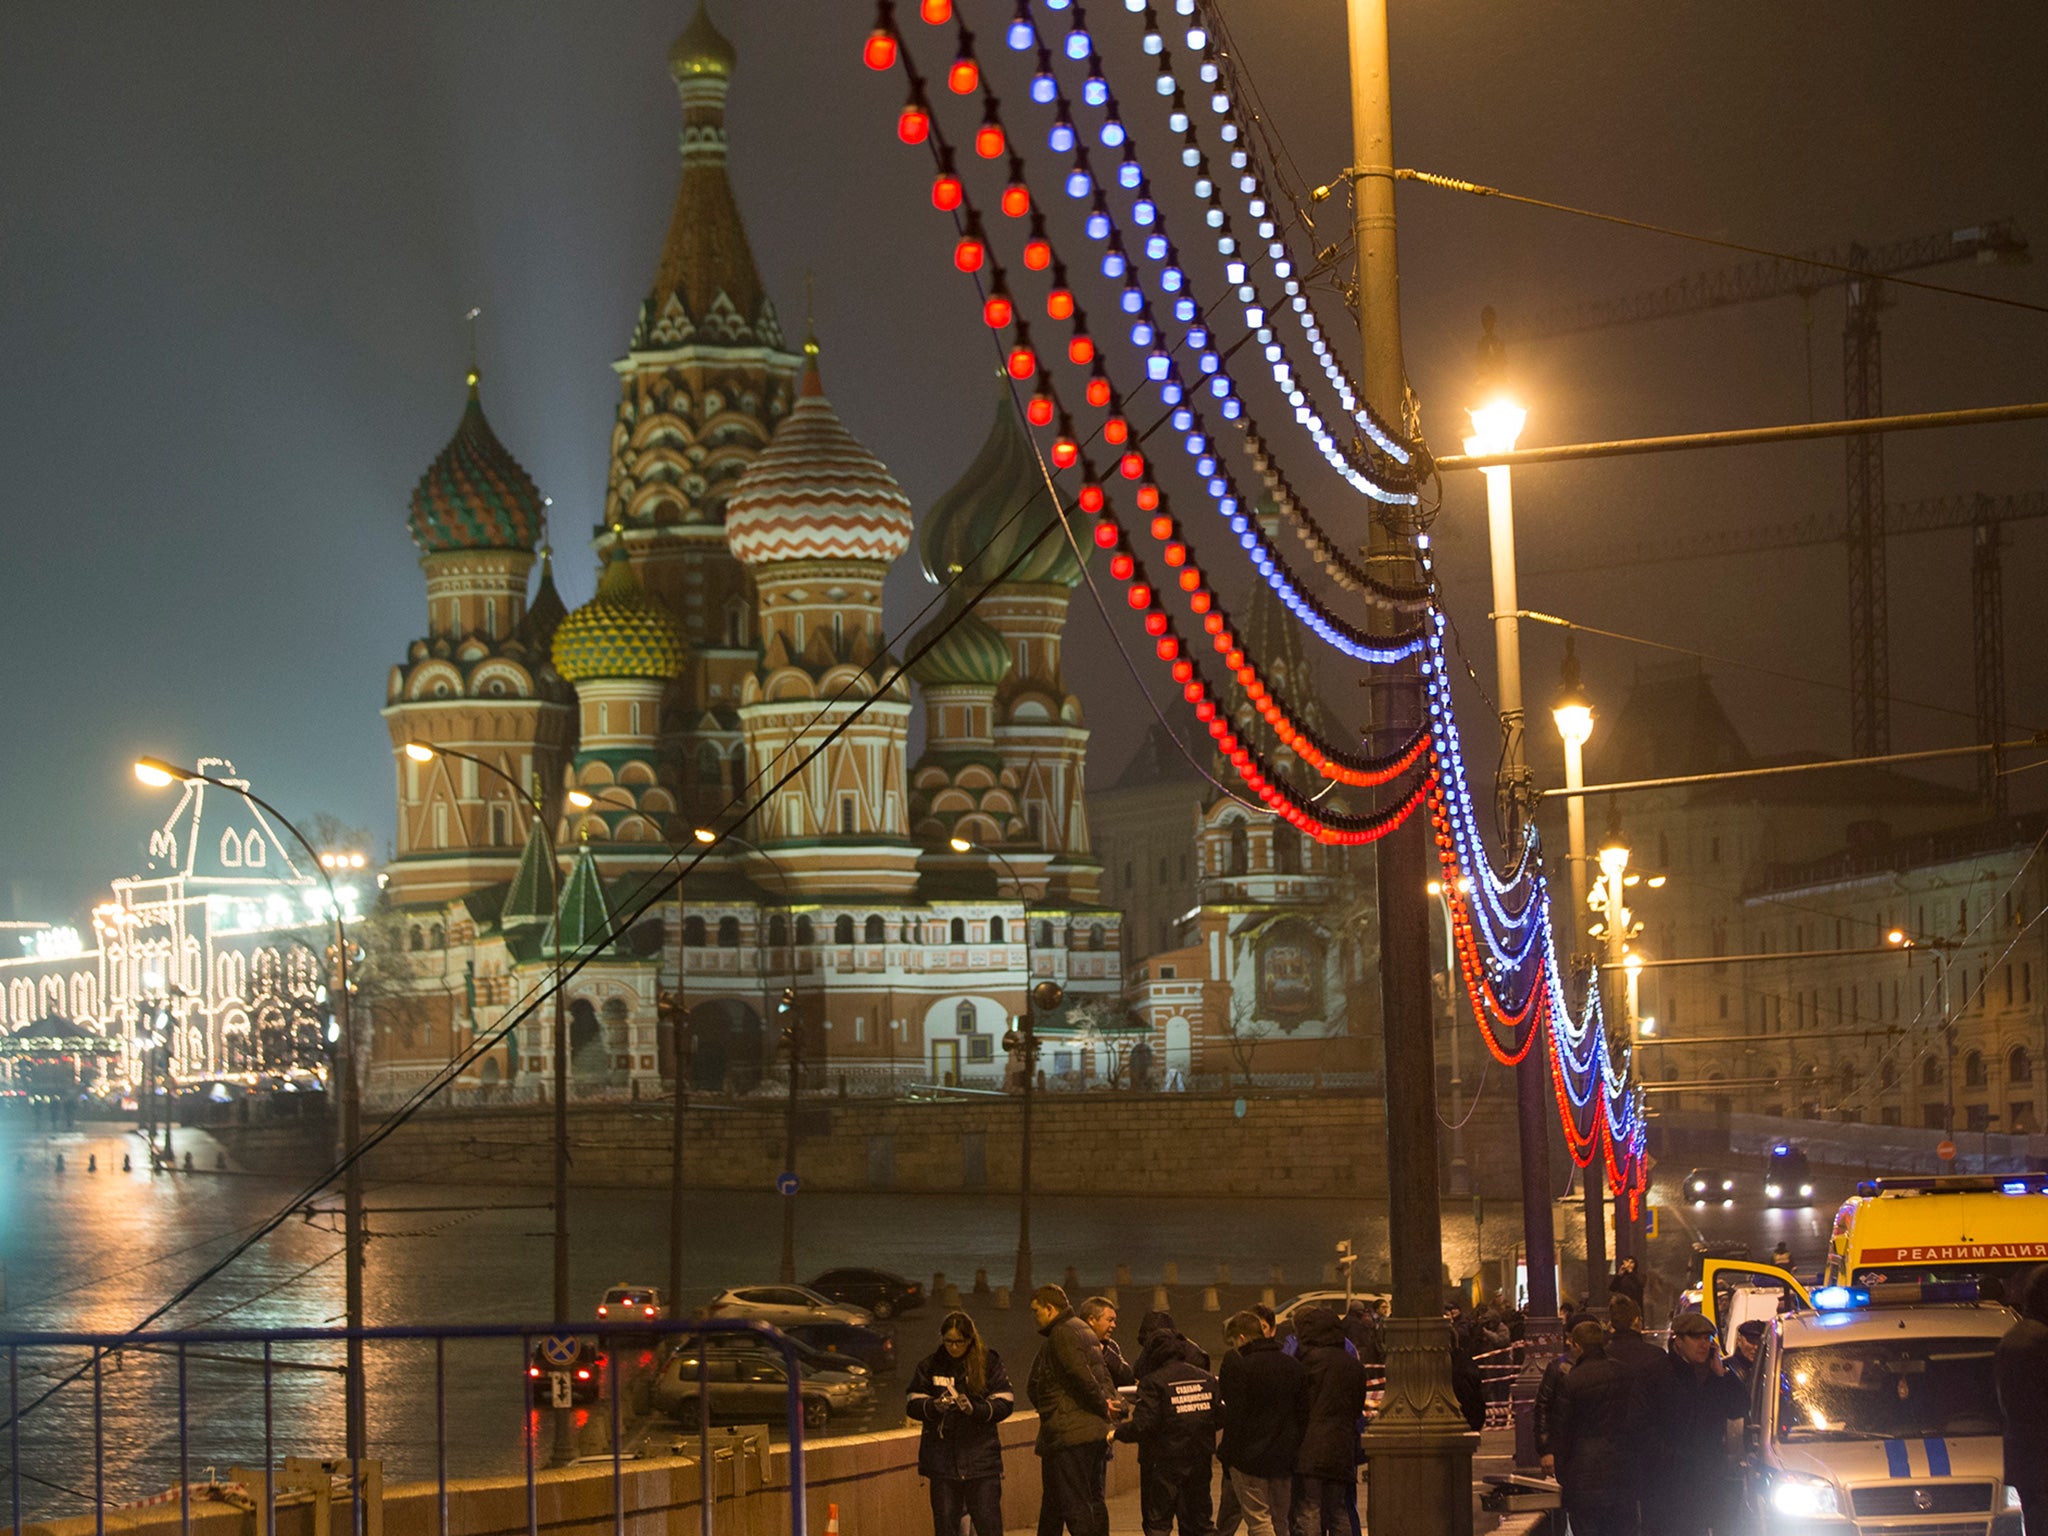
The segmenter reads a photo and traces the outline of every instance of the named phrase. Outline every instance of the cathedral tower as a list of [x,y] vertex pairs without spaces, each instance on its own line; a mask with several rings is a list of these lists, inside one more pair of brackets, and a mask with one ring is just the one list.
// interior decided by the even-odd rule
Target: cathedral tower
[[786,351],[774,308],[763,289],[726,171],[725,101],[736,55],[701,7],[670,50],[668,64],[683,106],[680,186],[652,288],[643,302],[627,355],[613,365],[621,381],[600,541],[618,527],[643,588],[677,617],[689,647],[690,659],[665,694],[660,734],[662,753],[674,765],[688,820],[709,820],[731,796],[739,751],[738,698],[758,641],[751,585],[727,546],[722,523],[735,481],[789,410],[799,358]]
[[568,691],[549,663],[550,630],[562,610],[543,554],[540,585],[530,609],[525,595],[544,516],[544,501],[530,477],[494,435],[481,408],[477,375],[471,371],[467,404],[457,430],[412,492],[409,525],[428,587],[428,632],[391,671],[384,710],[398,771],[397,857],[389,869],[389,889],[399,902],[446,899],[512,875],[532,812],[510,784],[468,762],[444,756],[418,763],[403,752],[407,741],[451,748],[482,758],[522,785],[553,781],[573,726]]
[[916,885],[917,846],[909,840],[905,788],[909,699],[900,679],[875,698],[891,668],[882,627],[882,585],[890,565],[908,548],[914,523],[908,499],[880,461],[851,436],[823,394],[815,342],[806,342],[806,368],[797,404],[732,491],[725,528],[732,552],[751,572],[759,592],[762,654],[744,685],[740,712],[749,770],[761,777],[756,794],[812,753],[797,777],[767,800],[746,830],[749,837],[770,846],[790,889],[810,895],[850,891],[907,896]]

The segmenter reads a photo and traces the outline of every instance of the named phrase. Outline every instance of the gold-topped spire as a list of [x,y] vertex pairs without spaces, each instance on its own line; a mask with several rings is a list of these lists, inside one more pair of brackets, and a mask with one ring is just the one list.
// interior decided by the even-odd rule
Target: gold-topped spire
[[481,314],[480,306],[472,306],[465,315],[469,331],[469,363],[467,373],[467,385],[473,397],[477,392],[480,380],[480,372],[478,360],[477,322]]
[[729,79],[736,61],[736,53],[731,42],[712,24],[707,5],[701,1],[691,22],[672,44],[668,57],[670,72],[679,84],[693,78]]

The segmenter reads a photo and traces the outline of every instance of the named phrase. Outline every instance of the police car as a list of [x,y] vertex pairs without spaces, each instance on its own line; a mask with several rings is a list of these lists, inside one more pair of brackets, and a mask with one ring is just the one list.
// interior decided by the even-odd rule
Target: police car
[[1826,1286],[1811,1293],[1811,1306],[1774,1319],[1752,1378],[1744,1500],[1754,1530],[1777,1536],[2022,1536],[2018,1493],[2004,1481],[2000,1414],[1994,1385],[1993,1356],[1999,1338],[2017,1319],[2007,1307],[1975,1302],[1975,1285],[1862,1287]]

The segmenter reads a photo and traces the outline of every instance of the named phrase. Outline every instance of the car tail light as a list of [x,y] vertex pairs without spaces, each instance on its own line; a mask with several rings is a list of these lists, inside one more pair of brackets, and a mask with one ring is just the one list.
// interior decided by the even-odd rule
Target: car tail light
[[608,1317],[608,1306],[604,1304],[600,1304],[598,1311],[598,1317],[603,1318]]
[[542,1374],[541,1369],[536,1366],[529,1366],[529,1377],[538,1379]]
[[579,1368],[575,1373],[578,1380],[582,1380],[586,1381],[591,1379],[591,1373],[589,1369],[585,1368]]
[[644,1309],[645,1316],[650,1319],[655,1317],[657,1309],[650,1305]]

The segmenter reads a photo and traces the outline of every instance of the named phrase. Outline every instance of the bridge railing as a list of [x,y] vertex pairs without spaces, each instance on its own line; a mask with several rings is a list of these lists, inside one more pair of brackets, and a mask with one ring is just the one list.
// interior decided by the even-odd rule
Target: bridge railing
[[[483,1423],[516,1392],[520,1400],[519,1461],[525,1484],[524,1528],[539,1536],[545,1464],[609,1462],[612,1536],[626,1536],[626,1480],[642,1456],[626,1444],[629,1411],[641,1418],[678,1346],[713,1335],[751,1336],[780,1355],[791,1536],[806,1536],[804,1435],[811,1422],[798,1344],[770,1325],[743,1319],[710,1318],[573,1324],[423,1326],[0,1332],[6,1371],[7,1514],[17,1536],[30,1518],[46,1524],[53,1495],[90,1505],[93,1536],[105,1536],[110,1517],[175,1503],[179,1536],[193,1536],[195,1509],[223,1499],[253,1513],[255,1536],[278,1536],[278,1494],[292,1463],[324,1465],[341,1473],[353,1536],[370,1536],[386,1451],[405,1472],[431,1473],[436,1532],[451,1532],[450,1480],[465,1472],[507,1472],[503,1441],[492,1441]],[[697,1343],[694,1410],[684,1415],[698,1431],[700,1530],[714,1531],[713,1381],[716,1351]],[[351,1338],[362,1341],[370,1447],[360,1468],[340,1458],[346,1395],[346,1351]],[[262,1471],[255,1487],[218,1477],[222,1463]],[[574,1454],[592,1430],[601,1438],[597,1456]],[[675,1366],[677,1400],[690,1406],[681,1364]],[[759,1423],[768,1381],[745,1417]],[[292,1445],[326,1455],[291,1457]],[[471,1466],[451,1465],[465,1449]]]

